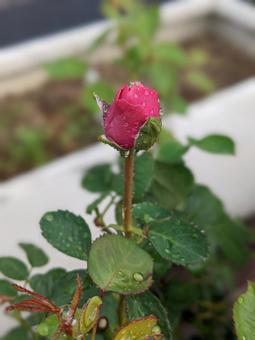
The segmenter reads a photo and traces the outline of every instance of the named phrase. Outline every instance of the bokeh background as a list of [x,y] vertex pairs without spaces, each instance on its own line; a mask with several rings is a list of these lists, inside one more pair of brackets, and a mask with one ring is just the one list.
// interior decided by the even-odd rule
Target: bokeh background
[[[198,138],[215,133],[226,134],[236,142],[236,156],[209,154],[193,148],[184,158],[199,183],[209,186],[223,202],[226,212],[246,225],[248,230],[255,232],[255,184],[254,180],[255,164],[255,10],[254,1],[230,0],[200,0],[146,1],[140,7],[140,1],[124,0],[0,0],[0,236],[0,257],[12,255],[26,262],[25,254],[19,246],[18,242],[32,242],[46,250],[51,260],[44,271],[55,266],[76,269],[85,266],[81,261],[65,256],[50,246],[41,236],[39,225],[40,217],[47,211],[66,209],[85,216],[85,208],[96,196],[82,188],[81,180],[85,170],[98,163],[113,161],[116,156],[115,151],[97,143],[97,136],[102,133],[101,118],[91,93],[96,92],[110,102],[117,87],[127,81],[141,79],[147,84],[157,88],[160,93],[164,124],[178,140],[185,144],[190,136]],[[237,287],[234,294],[243,289],[247,279],[254,279],[253,243],[248,264],[237,270]],[[0,336],[4,340],[17,340],[3,336],[15,323],[4,314],[4,308],[0,307]],[[92,227],[93,238],[99,235],[98,229]],[[93,216],[86,216],[88,223],[93,225]],[[116,5],[121,15],[116,17]],[[41,270],[34,269],[33,275]],[[235,264],[229,267],[234,270]]]

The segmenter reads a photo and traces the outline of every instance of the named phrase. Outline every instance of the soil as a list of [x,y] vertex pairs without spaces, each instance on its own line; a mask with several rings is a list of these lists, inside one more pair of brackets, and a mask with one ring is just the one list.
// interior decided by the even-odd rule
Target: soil
[[[86,110],[81,103],[81,92],[83,85],[81,80],[70,80],[61,82],[51,81],[39,88],[24,95],[8,96],[0,101],[0,161],[0,181],[4,180],[45,163],[55,158],[86,146],[96,141],[97,137],[101,132],[101,128],[98,119]],[[208,34],[204,34],[200,36],[183,43],[183,49],[189,52],[198,49],[204,51],[208,57],[204,63],[199,66],[199,70],[207,74],[214,84],[214,91],[237,83],[255,74],[255,60],[225,41]],[[202,91],[196,90],[186,81],[182,81],[180,93],[189,102],[200,99],[207,94]],[[116,72],[117,81],[121,81],[124,76],[123,72],[119,72],[115,65],[98,65],[98,69],[103,73],[105,78],[113,79]]]

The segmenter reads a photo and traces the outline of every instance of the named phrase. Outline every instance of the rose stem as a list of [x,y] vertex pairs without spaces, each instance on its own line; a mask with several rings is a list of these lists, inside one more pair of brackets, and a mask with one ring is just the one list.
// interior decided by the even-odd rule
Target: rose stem
[[135,152],[134,150],[130,150],[127,158],[125,158],[124,177],[124,229],[126,237],[129,237],[131,233],[132,221],[132,206],[133,186],[134,166]]

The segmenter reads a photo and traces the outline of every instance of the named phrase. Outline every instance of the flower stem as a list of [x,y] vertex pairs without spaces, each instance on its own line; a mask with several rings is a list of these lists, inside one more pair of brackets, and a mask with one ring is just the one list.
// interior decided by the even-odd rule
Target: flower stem
[[93,327],[91,337],[91,340],[95,340],[96,338],[97,328],[97,324]]
[[133,185],[134,167],[135,151],[131,149],[127,158],[125,158],[124,180],[124,230],[126,237],[129,237],[131,233],[132,223],[132,207]]

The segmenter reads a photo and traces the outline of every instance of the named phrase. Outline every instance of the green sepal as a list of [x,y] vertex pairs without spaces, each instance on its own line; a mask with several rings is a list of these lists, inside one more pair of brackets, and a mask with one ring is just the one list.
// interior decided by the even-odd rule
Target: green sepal
[[98,137],[98,141],[100,141],[100,142],[110,146],[117,150],[118,151],[119,151],[122,157],[127,157],[127,156],[129,152],[129,150],[127,150],[121,147],[117,144],[113,142],[108,139],[107,138],[105,135],[102,135]]
[[162,124],[161,118],[153,117],[152,117],[148,119],[144,125],[140,130],[138,135],[136,139],[135,146],[136,151],[145,150],[147,150],[151,148],[155,143],[158,139],[160,132],[161,132]]

